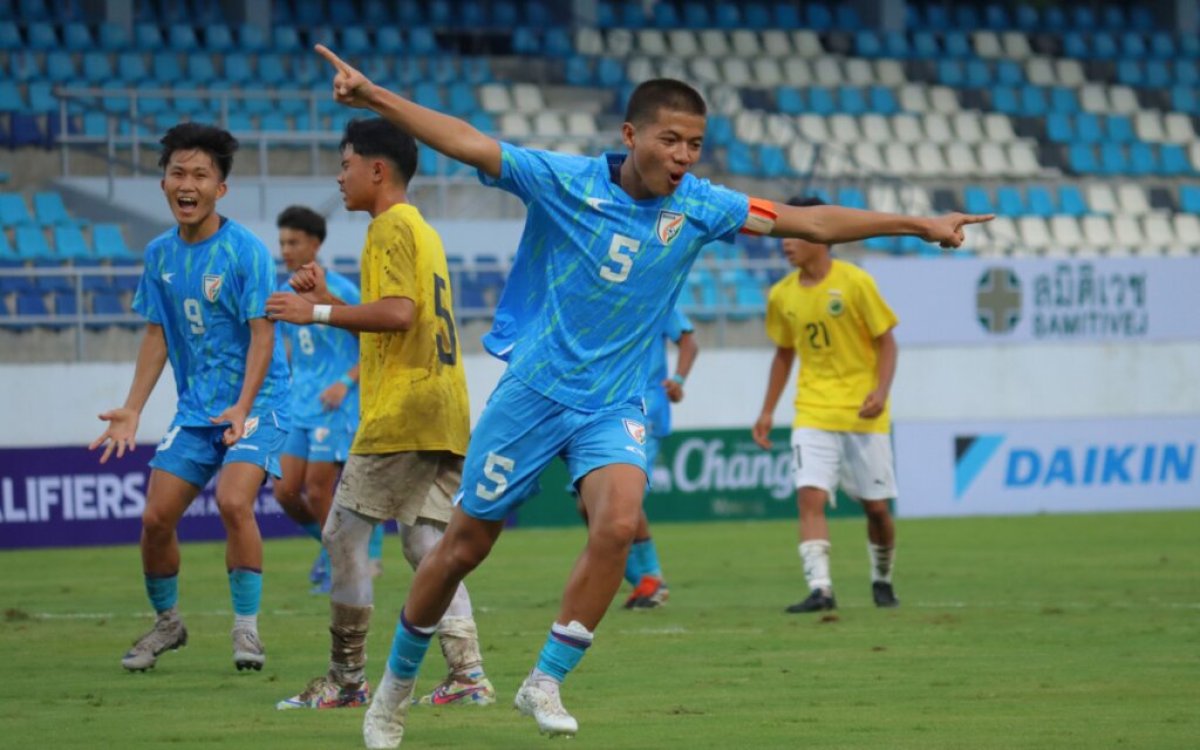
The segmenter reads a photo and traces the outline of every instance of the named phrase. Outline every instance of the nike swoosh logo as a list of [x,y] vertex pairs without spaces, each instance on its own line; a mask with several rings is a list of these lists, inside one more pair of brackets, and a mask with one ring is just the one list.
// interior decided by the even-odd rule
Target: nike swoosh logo
[[589,197],[584,200],[591,208],[598,210],[604,205],[612,202],[601,198]]
[[162,280],[166,283],[170,284],[175,273],[172,272],[168,273],[162,273]]

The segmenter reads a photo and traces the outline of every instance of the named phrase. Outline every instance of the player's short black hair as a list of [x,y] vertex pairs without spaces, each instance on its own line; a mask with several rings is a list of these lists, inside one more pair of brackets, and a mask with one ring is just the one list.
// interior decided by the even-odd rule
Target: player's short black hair
[[325,218],[314,210],[304,206],[293,205],[282,211],[277,218],[277,228],[288,228],[304,232],[317,238],[319,242],[324,242],[327,231]]
[[199,150],[208,154],[221,172],[222,182],[226,179],[233,166],[233,156],[239,146],[237,139],[228,131],[214,126],[191,122],[185,122],[170,128],[160,141],[162,151],[159,161],[159,167],[165,170],[173,154],[177,151]]
[[801,207],[806,207],[827,205],[826,201],[816,196],[811,196],[797,195],[787,199],[786,204],[790,206]]
[[383,157],[393,162],[407,186],[416,172],[418,156],[416,143],[412,136],[383,118],[352,119],[346,126],[343,137],[339,145],[339,150],[344,149],[347,145],[351,146],[356,154],[366,157]]
[[708,113],[703,97],[694,88],[679,80],[666,78],[647,80],[638,85],[630,96],[625,113],[625,121],[637,127],[656,119],[659,109],[666,109],[704,116]]

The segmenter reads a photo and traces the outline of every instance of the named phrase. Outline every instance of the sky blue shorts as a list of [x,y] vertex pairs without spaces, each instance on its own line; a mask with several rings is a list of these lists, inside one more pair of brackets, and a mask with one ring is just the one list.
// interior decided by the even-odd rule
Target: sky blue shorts
[[525,500],[539,491],[538,477],[556,455],[565,461],[573,484],[595,469],[614,464],[631,464],[646,472],[646,435],[645,418],[640,405],[629,403],[594,412],[577,411],[545,397],[506,373],[498,384],[473,431],[464,464],[462,484],[453,501],[470,516],[486,520],[502,520]]
[[345,424],[345,420],[340,415],[328,420],[327,424],[315,427],[305,427],[293,426],[287,434],[282,450],[283,454],[293,456],[309,462],[321,462],[346,463],[354,437],[354,432]]
[[254,416],[247,420],[247,434],[232,446],[225,446],[222,440],[226,425],[206,427],[173,425],[160,442],[150,464],[152,468],[168,472],[200,488],[204,487],[223,465],[234,463],[249,463],[260,467],[276,479],[282,476],[279,457],[287,433],[279,427],[273,414],[267,414],[253,423]]

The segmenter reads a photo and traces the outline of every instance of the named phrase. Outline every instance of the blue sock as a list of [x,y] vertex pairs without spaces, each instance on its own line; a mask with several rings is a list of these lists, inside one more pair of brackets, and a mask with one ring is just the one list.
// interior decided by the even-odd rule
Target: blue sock
[[177,574],[162,576],[150,574],[144,574],[144,581],[147,594],[156,612],[161,613],[176,606],[178,597],[178,579]]
[[300,524],[300,526],[308,535],[316,540],[320,543],[322,539],[322,528],[316,521],[312,522]]
[[436,630],[436,626],[428,629],[416,627],[408,622],[402,609],[395,631],[388,663],[388,667],[395,676],[401,679],[413,679],[417,673],[428,649],[433,634]]
[[375,527],[370,538],[369,545],[369,560],[381,560],[383,551],[384,527],[384,523],[378,523]]
[[640,559],[637,548],[639,542],[634,542],[627,556],[624,577],[629,584],[636,587],[641,578],[641,570]]
[[[569,626],[564,626],[554,623],[538,658],[537,669],[561,683],[570,671],[578,665],[592,641],[592,634],[574,622]],[[580,631],[573,626],[579,626]]]
[[235,615],[242,616],[258,615],[262,590],[262,574],[260,570],[250,568],[240,567],[229,571],[228,575],[232,602]]
[[648,537],[646,539],[635,542],[635,546],[637,546],[640,558],[641,575],[650,575],[661,579],[662,575],[655,545],[652,538]]

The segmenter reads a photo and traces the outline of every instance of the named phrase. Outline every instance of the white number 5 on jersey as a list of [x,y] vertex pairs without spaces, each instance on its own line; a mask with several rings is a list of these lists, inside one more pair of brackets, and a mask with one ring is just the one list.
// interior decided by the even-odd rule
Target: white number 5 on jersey
[[[638,252],[640,244],[637,240],[621,235],[615,234],[611,243],[606,261],[601,267],[599,273],[601,278],[616,283],[624,282],[628,277],[633,265],[633,254]],[[616,266],[615,271],[610,263]]]

